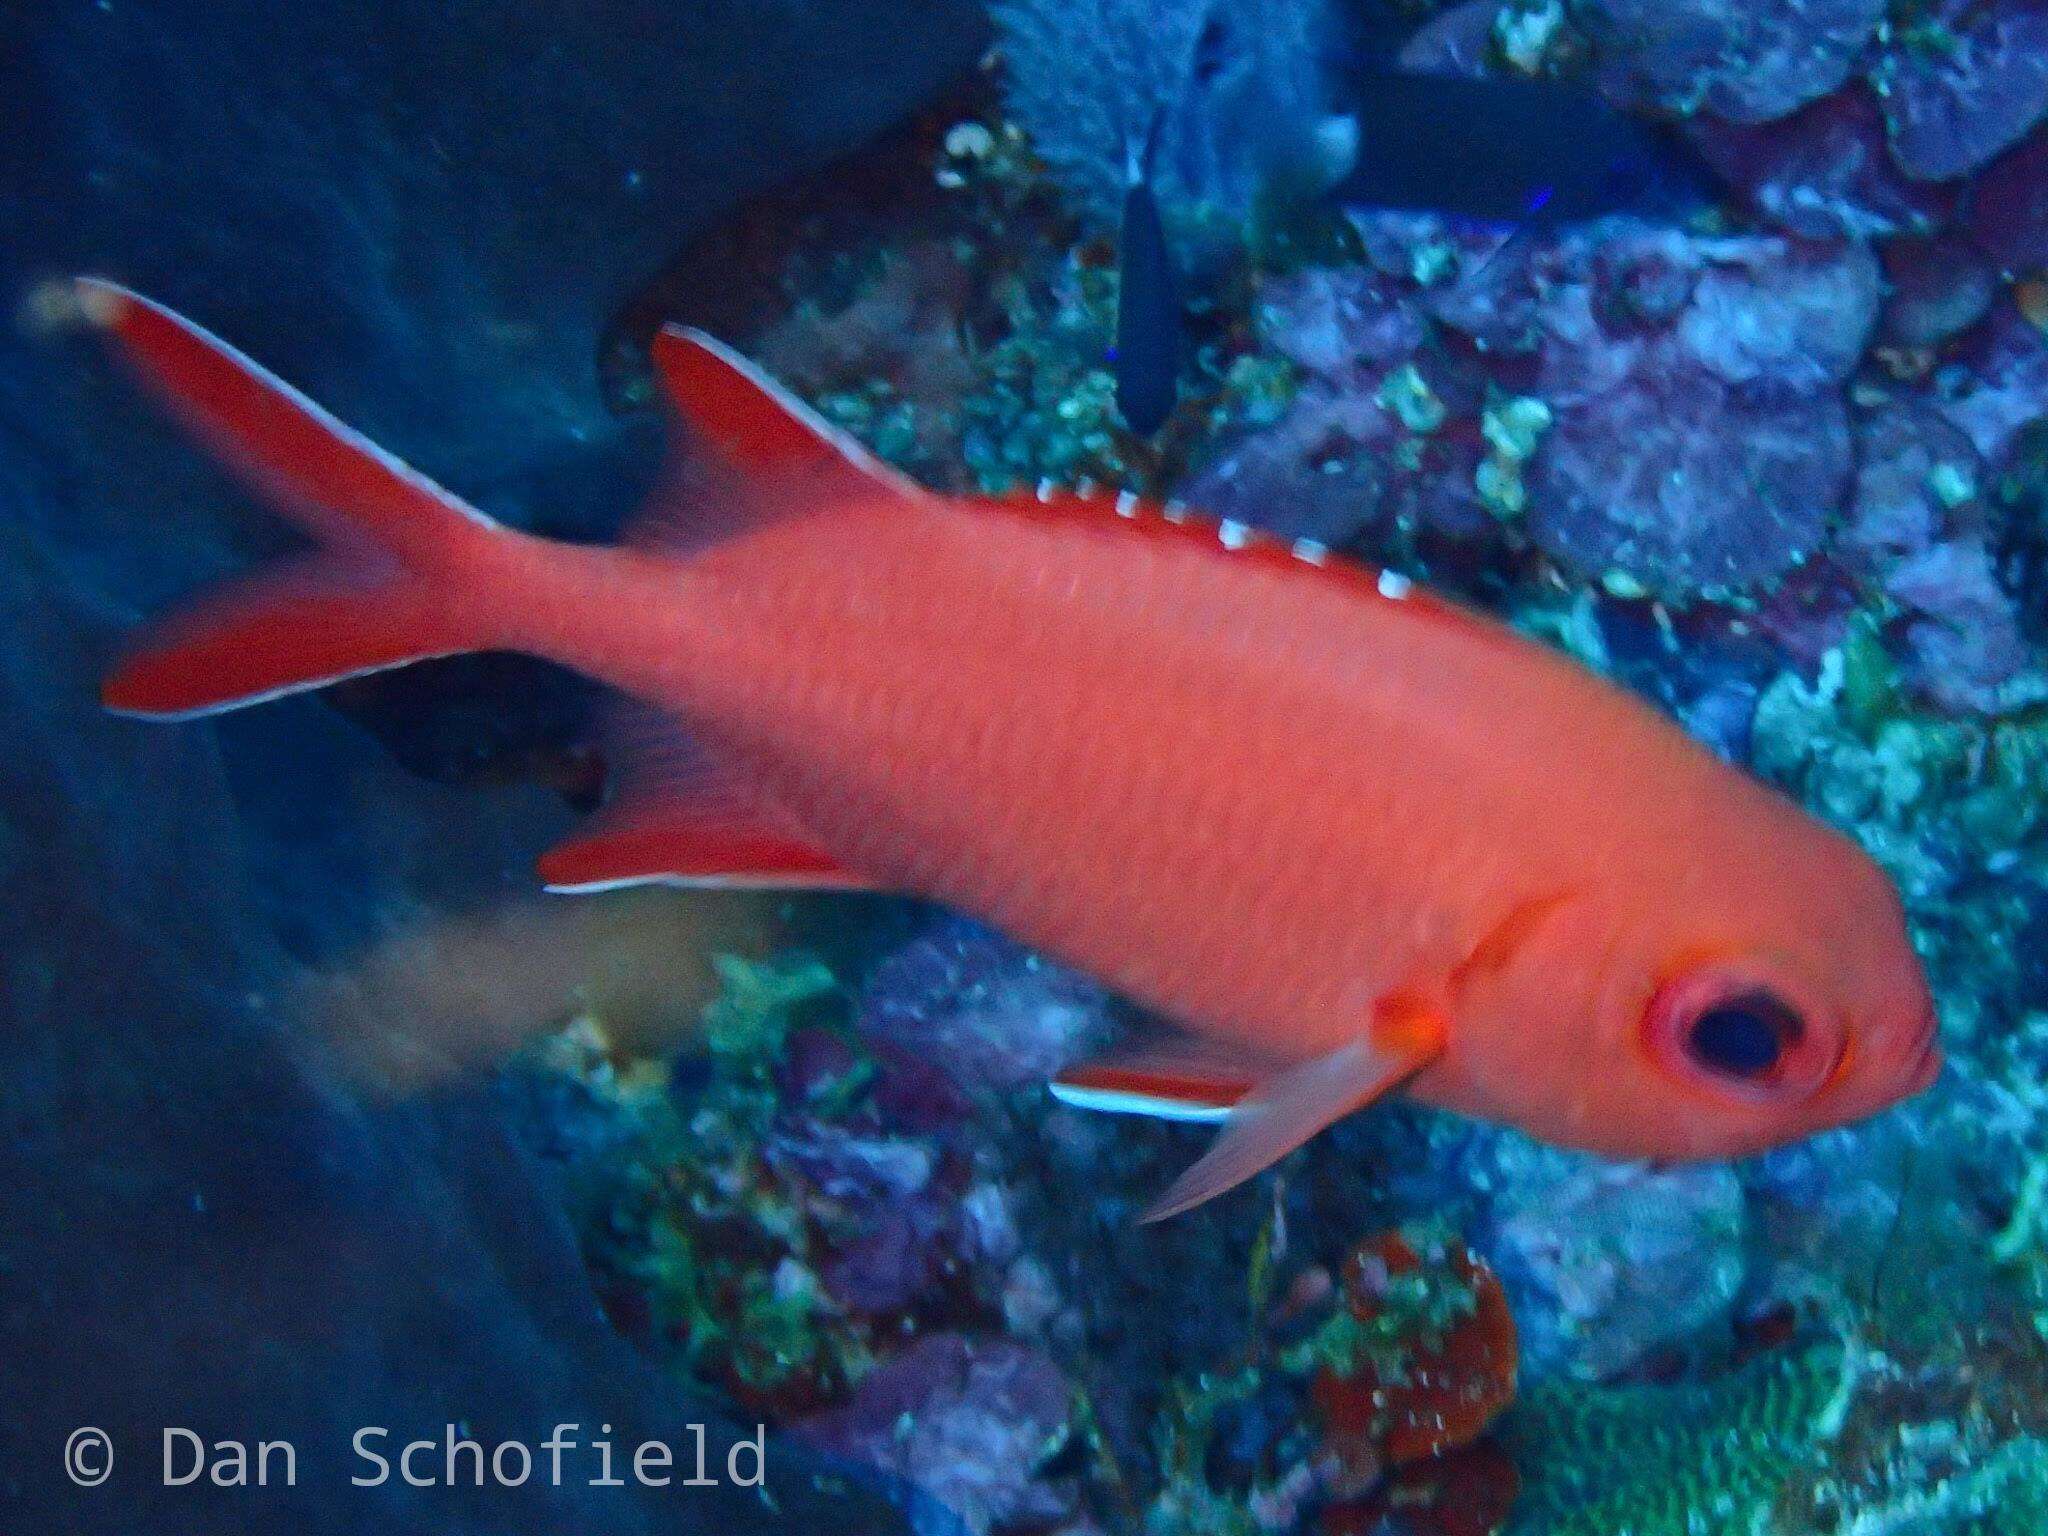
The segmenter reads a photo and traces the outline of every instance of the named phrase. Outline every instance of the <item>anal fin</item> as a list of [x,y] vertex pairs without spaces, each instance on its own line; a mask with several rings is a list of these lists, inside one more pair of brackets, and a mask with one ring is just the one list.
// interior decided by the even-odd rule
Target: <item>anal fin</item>
[[770,827],[735,822],[725,815],[702,813],[686,803],[635,806],[624,812],[602,816],[589,831],[558,844],[540,859],[539,871],[546,888],[557,893],[581,893],[652,883],[718,889],[875,889],[874,883],[844,868],[819,849]]
[[875,889],[875,883],[851,871],[759,799],[714,757],[689,740],[678,723],[649,710],[625,713],[613,734],[613,797],[585,829],[549,850],[540,861],[542,883],[556,893],[588,892],[645,884],[741,889],[801,888],[847,890]]

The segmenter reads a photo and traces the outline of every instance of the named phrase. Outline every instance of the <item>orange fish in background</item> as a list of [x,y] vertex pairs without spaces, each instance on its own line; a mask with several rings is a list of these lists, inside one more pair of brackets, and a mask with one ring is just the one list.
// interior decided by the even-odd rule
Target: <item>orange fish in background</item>
[[385,454],[194,324],[118,286],[83,279],[75,300],[214,449],[321,544],[319,551],[219,590],[153,628],[104,685],[109,708],[154,718],[206,714],[426,657],[486,648],[525,651],[573,667],[635,699],[649,724],[612,805],[540,866],[550,887],[583,890],[646,882],[891,889],[954,905],[1081,967],[1187,1029],[1185,1040],[1073,1070],[1054,1090],[1072,1103],[1220,1121],[1216,1142],[1146,1213],[1158,1219],[1214,1196],[1390,1090],[1608,1155],[1687,1158],[1741,1155],[1876,1112],[1931,1083],[1939,1068],[1932,1004],[1892,886],[1857,846],[1700,747],[1654,710],[1563,657],[1387,574],[1125,496],[959,501],[924,491],[866,454],[712,339],[669,329],[654,344],[657,371],[700,451],[623,548],[566,546],[500,526]]

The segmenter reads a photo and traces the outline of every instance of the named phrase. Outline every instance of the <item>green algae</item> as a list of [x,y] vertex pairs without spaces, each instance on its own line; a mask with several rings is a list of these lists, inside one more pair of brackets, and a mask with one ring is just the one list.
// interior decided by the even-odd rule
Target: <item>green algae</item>
[[1369,1367],[1385,1383],[1406,1382],[1408,1360],[1418,1351],[1438,1350],[1457,1322],[1476,1313],[1479,1301],[1473,1288],[1439,1263],[1430,1263],[1409,1272],[1386,1276],[1375,1292],[1373,1310],[1365,1317],[1349,1305],[1338,1305],[1308,1337],[1278,1353],[1275,1364],[1289,1375],[1308,1377],[1327,1371],[1340,1377],[1350,1377]]
[[703,1024],[705,1043],[711,1054],[734,1072],[759,1078],[781,1053],[793,1015],[803,1005],[835,993],[838,981],[824,964],[800,955],[770,962],[751,961],[735,955],[718,954],[711,961],[721,989],[704,1011]]
[[1497,395],[1489,400],[1481,416],[1481,432],[1489,451],[1475,471],[1475,486],[1484,504],[1501,519],[1514,518],[1526,509],[1528,496],[1523,477],[1525,467],[1554,419],[1550,406],[1536,397]]
[[1856,1509],[1836,1527],[1840,1536],[2036,1536],[2048,1527],[2048,1440],[2023,1435],[1944,1475]]
[[2016,849],[2042,827],[2048,756],[2048,714],[2030,712],[2001,719],[1951,717],[1916,708],[1907,700],[1873,624],[1860,620],[1843,645],[1828,653],[1812,683],[1788,670],[1759,699],[1753,730],[1753,759],[1758,771],[1794,789],[1831,820],[1856,830],[1913,895],[1929,886],[1921,860],[1934,848],[1979,852],[1985,858]]
[[[880,318],[870,342],[878,361],[850,381],[801,391],[827,417],[893,464],[939,487],[1008,496],[1047,481],[1064,487],[1094,483],[1160,494],[1194,441],[1210,442],[1277,421],[1299,389],[1294,366],[1255,342],[1253,326],[1218,328],[1213,299],[1198,293],[1190,302],[1191,324],[1181,372],[1181,408],[1156,444],[1129,433],[1117,408],[1110,352],[1115,334],[1119,273],[1112,248],[1062,211],[1046,177],[1013,127],[969,121],[954,125],[935,177],[950,198],[946,265],[972,297],[971,310],[945,329],[906,338],[890,305],[904,283],[902,230],[884,230],[836,268],[835,313],[860,312],[869,305]],[[1259,229],[1232,231],[1233,261],[1213,279],[1219,289],[1242,287],[1253,266],[1268,272],[1327,253],[1328,231],[1312,240],[1295,223],[1283,247],[1259,244]],[[785,274],[787,335],[835,334],[817,302],[815,264],[798,261]],[[899,353],[908,344],[924,363],[943,353],[948,387],[937,394],[920,391]]]
[[[871,1367],[875,1355],[866,1331],[832,1302],[818,1283],[819,1229],[804,1192],[778,1177],[762,1155],[778,1099],[773,1073],[794,1022],[840,990],[830,971],[813,958],[795,954],[760,961],[722,954],[714,959],[722,990],[703,1011],[706,1081],[688,1100],[678,1096],[673,1072],[664,1064],[639,1061],[623,1072],[612,1069],[601,1021],[583,1017],[530,1053],[533,1064],[581,1083],[618,1120],[625,1134],[580,1175],[576,1210],[587,1265],[626,1332],[637,1334],[671,1370],[761,1403],[843,1393]],[[829,1114],[866,1079],[858,1059],[853,1069],[808,1102],[812,1114]]]
[[1393,413],[1411,433],[1422,434],[1432,433],[1442,426],[1448,411],[1414,363],[1404,363],[1386,375],[1377,394],[1378,403]]
[[1694,1536],[1702,1532],[1765,1530],[1770,1515],[1801,1472],[1812,1472],[1823,1460],[1822,1416],[1843,1388],[1845,1354],[1838,1346],[1816,1345],[1802,1351],[1764,1357],[1718,1381],[1677,1386],[1547,1386],[1525,1396],[1505,1419],[1503,1437],[1521,1468],[1525,1482],[1509,1529],[1532,1536]]

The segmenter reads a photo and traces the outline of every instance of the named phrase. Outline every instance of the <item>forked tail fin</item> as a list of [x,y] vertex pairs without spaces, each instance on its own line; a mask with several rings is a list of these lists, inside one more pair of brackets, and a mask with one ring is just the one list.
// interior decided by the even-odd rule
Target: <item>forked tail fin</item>
[[95,278],[72,284],[76,315],[108,332],[121,354],[226,465],[321,544],[321,549],[255,576],[230,580],[148,629],[102,685],[103,702],[118,712],[161,718],[217,712],[426,658],[484,648],[494,643],[479,603],[464,600],[470,563],[491,545],[517,537],[354,432],[283,381],[190,321],[120,286]]

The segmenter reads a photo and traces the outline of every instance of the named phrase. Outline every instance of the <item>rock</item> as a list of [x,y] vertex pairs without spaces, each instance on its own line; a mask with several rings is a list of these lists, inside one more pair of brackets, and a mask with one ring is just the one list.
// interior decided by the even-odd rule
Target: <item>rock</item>
[[1360,265],[1337,268],[1313,268],[1267,283],[1260,291],[1257,312],[1259,335],[1313,379],[1325,383],[1356,382],[1373,369],[1382,370],[1411,357],[1428,337],[1427,321],[1387,275]]
[[1990,467],[2001,467],[2022,430],[2048,413],[2048,338],[2007,298],[1995,303],[1986,325],[1967,339],[1969,344],[1954,366],[1937,373],[1936,403],[1942,414],[1970,437],[1979,455]]
[[1345,393],[1315,386],[1298,398],[1278,423],[1248,436],[1176,488],[1177,497],[1213,516],[1241,521],[1285,539],[1309,539],[1333,548],[1344,546],[1381,522],[1381,500],[1386,487],[1385,463],[1401,433],[1400,425],[1369,391]]
[[1990,165],[1974,181],[1969,196],[1968,232],[1977,245],[2004,268],[2020,272],[2048,266],[2048,129],[2041,129]]
[[1737,123],[1771,121],[1832,92],[1846,80],[1886,12],[1881,0],[1619,0],[1593,0],[1580,19],[1602,48],[1604,62],[1620,89],[1636,104],[1683,112],[1704,110]]
[[1916,616],[1908,626],[1904,674],[1916,692],[1949,710],[1994,713],[2040,697],[2039,679],[2024,679],[2032,657],[2023,632],[2017,602],[1999,583],[1991,553],[1978,538],[1958,538],[1935,545],[1900,562],[1887,579],[1886,591]]
[[[1652,594],[1673,598],[1745,588],[1779,575],[1819,548],[1831,511],[1840,505],[1852,466],[1848,421],[1839,381],[1854,367],[1875,316],[1878,280],[1874,259],[1860,248],[1817,248],[1769,239],[1700,241],[1672,232],[1601,235],[1596,260],[1584,244],[1562,248],[1546,309],[1538,388],[1556,418],[1530,465],[1528,526],[1538,544],[1591,580],[1617,574]],[[1658,271],[1654,283],[1637,279],[1646,266]]]
[[1761,595],[1750,617],[1751,628],[1774,648],[1775,657],[1811,671],[1827,653],[1842,643],[1863,596],[1848,572],[1834,560],[1821,557],[1789,573],[1776,589]]
[[1493,1234],[1484,1247],[1517,1302],[1524,1358],[1532,1372],[1559,1371],[1583,1379],[1605,1379],[1626,1372],[1654,1353],[1724,1323],[1743,1279],[1744,1198],[1734,1172],[1723,1166],[1689,1166],[1659,1170],[1531,1149],[1531,1164],[1503,1190],[1495,1205]]
[[936,1162],[932,1150],[917,1140],[861,1132],[838,1123],[802,1117],[779,1125],[763,1153],[772,1162],[795,1168],[827,1200],[860,1204],[897,1203],[924,1190],[932,1180]]
[[939,1280],[944,1253],[941,1241],[948,1224],[943,1202],[922,1198],[867,1212],[867,1227],[859,1236],[837,1246],[822,1266],[821,1276],[826,1290],[838,1304],[855,1313],[879,1317],[903,1312],[925,1297]]
[[1907,175],[1927,182],[1954,179],[1980,168],[2017,141],[2048,112],[2048,15],[2032,0],[1942,0],[1898,41],[1878,70],[1894,159]]
[[1926,550],[1946,529],[1953,507],[1974,497],[1985,476],[1982,461],[1968,437],[1925,401],[1899,401],[1862,413],[1855,424],[1858,465],[1849,516],[1838,540],[1838,551],[1866,570],[1881,570],[1894,560]]
[[1776,575],[1817,547],[1851,468],[1850,435],[1841,401],[1823,396],[1775,405],[1718,385],[1701,373],[1674,372],[1633,376],[1623,385],[1562,410],[1534,465],[1529,525],[1538,544],[1583,574],[1595,577],[1617,570],[1652,592],[1679,599],[1707,590],[1737,591]]
[[1856,368],[1875,321],[1880,290],[1880,270],[1862,245],[1820,247],[1761,241],[1714,248],[1676,325],[1679,344],[1692,359],[1729,385],[1767,384],[1773,389],[1803,391],[1841,382]]
[[1903,237],[1887,242],[1882,249],[1883,269],[1889,288],[1881,316],[1881,334],[1886,341],[1908,348],[1935,348],[1982,320],[1998,291],[1998,276],[1967,242],[1951,236],[1928,237]]
[[1071,1494],[1040,1478],[1039,1469],[1064,1439],[1070,1424],[1070,1391],[1056,1366],[1044,1355],[1012,1341],[939,1333],[925,1335],[864,1379],[847,1404],[803,1420],[797,1432],[810,1443],[904,1477],[956,1513],[976,1536],[1009,1526],[1050,1524],[1073,1512]]
[[1702,118],[1693,124],[1693,140],[1710,165],[1741,193],[1758,215],[1790,233],[1815,238],[1866,238],[1931,227],[1946,216],[1952,193],[1907,179],[1888,154],[1883,116],[1872,94],[1859,85],[1850,85],[1786,118],[1765,124],[1740,126]]
[[863,990],[856,1012],[863,1032],[926,1058],[966,1089],[999,1092],[1044,1081],[1079,1056],[1106,1030],[1105,995],[1092,983],[990,931],[961,919],[951,919],[879,963]]

